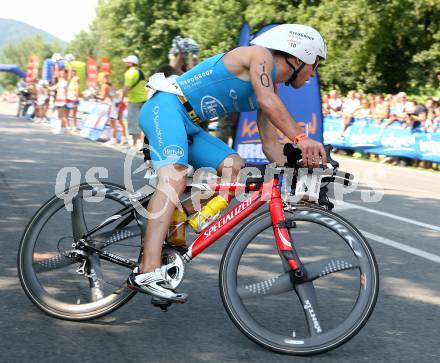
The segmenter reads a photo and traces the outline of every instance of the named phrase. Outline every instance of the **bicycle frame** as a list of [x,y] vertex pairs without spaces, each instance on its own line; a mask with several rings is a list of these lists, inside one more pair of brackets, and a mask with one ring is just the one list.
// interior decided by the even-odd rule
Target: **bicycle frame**
[[[223,191],[244,192],[251,191],[252,193],[245,199],[226,213],[221,215],[202,231],[183,255],[183,259],[187,262],[193,259],[207,248],[214,243],[223,235],[229,231],[268,201],[274,228],[274,236],[280,256],[285,259],[291,269],[297,276],[301,276],[301,264],[294,250],[293,245],[285,219],[279,186],[278,176],[276,174],[272,179],[264,183],[259,187],[255,184],[227,183],[223,184],[219,183],[207,184],[207,186],[210,190],[218,192]],[[84,246],[96,253],[103,259],[126,267],[133,268],[137,265],[134,262],[112,253],[95,248],[86,242],[86,239],[99,230],[107,225],[116,221],[135,210],[135,206],[128,206],[107,219],[101,224],[84,235],[81,241]],[[141,204],[147,200],[147,196],[137,201]]]
[[[254,192],[244,200],[229,211],[215,220],[200,233],[183,257],[187,261],[194,258],[219,239],[223,235],[229,231],[268,201],[274,227],[275,240],[281,256],[285,257],[290,267],[296,272],[299,268],[299,264],[294,253],[292,242],[287,227],[284,223],[285,219],[279,187],[278,177],[276,175],[273,179],[265,183],[258,189],[251,185],[248,189]],[[239,191],[243,192],[247,189],[245,184],[235,183],[229,183],[225,184],[208,184],[211,190],[218,191]]]

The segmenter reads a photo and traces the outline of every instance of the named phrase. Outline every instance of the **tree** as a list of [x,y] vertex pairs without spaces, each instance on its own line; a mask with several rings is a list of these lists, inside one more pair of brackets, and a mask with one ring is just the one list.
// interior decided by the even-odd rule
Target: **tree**
[[386,2],[370,0],[326,0],[315,6],[302,6],[298,20],[316,27],[325,35],[329,46],[329,57],[320,69],[321,81],[325,87],[339,86],[343,90],[354,88],[369,92],[396,92],[400,90],[407,90],[433,80],[435,70],[440,64],[440,59],[437,50],[440,22],[440,3],[432,0],[390,0]]
[[188,12],[188,1],[172,0],[174,1],[158,0],[146,2],[142,0],[101,0],[98,5],[96,18],[92,24],[89,36],[82,35],[83,39],[75,38],[76,46],[81,52],[88,47],[82,44],[88,42],[93,48],[88,52],[96,57],[108,56],[112,65],[112,78],[116,85],[121,86],[125,67],[121,59],[130,54],[136,54],[140,59],[140,65],[146,74],[153,72],[160,64],[167,61],[167,52],[174,36],[181,34],[177,21]]
[[[35,55],[39,57],[41,66],[45,58],[50,58],[54,52],[62,52],[62,48],[61,44],[57,42],[49,43],[45,41],[41,35],[37,35],[37,36],[24,39],[17,44],[8,43],[1,51],[0,56],[0,63],[7,63],[16,64],[26,71],[27,68],[28,60],[31,55]],[[10,90],[14,88],[17,81],[17,76],[10,74],[4,73],[0,75],[0,84],[5,88]]]
[[97,57],[98,49],[97,44],[99,44],[99,40],[96,35],[96,32],[87,32],[83,30],[78,34],[77,34],[73,40],[71,41],[66,49],[66,54],[74,54],[77,59],[87,60],[88,56],[93,58]]
[[97,10],[97,15],[88,33],[80,32],[68,48],[79,58],[108,56],[111,60],[115,84],[121,85],[124,68],[121,58],[129,54],[139,55],[142,69],[148,74],[152,72],[162,63],[167,62],[167,54],[174,36],[179,35],[193,37],[200,45],[202,58],[230,49],[237,44],[239,32],[244,21],[248,22],[253,32],[270,23],[301,23],[313,26],[321,32],[328,42],[328,58],[319,68],[321,84],[326,89],[336,86],[342,90],[357,89],[366,92],[387,92],[394,93],[400,90],[409,90],[414,93],[432,92],[435,86],[435,74],[440,71],[440,2],[436,0],[305,0],[263,0],[257,1],[243,0],[100,0]]
[[191,3],[189,15],[180,20],[179,27],[183,35],[191,37],[199,43],[201,51],[200,56],[203,58],[211,56],[217,53],[227,51],[237,45],[240,30],[245,20],[245,11],[249,1],[217,0],[196,0]]

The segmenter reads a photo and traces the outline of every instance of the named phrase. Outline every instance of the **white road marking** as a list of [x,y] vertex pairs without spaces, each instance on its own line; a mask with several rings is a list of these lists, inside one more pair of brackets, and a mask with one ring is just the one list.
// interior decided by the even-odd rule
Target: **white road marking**
[[[430,229],[440,232],[440,226],[433,225],[413,220],[408,218],[402,217],[389,213],[379,211],[354,204],[350,203],[344,202],[344,205],[338,206],[337,208],[338,210],[342,210],[352,208],[358,209],[371,213],[402,221],[408,223],[416,225]],[[344,207],[345,204],[345,208]]]
[[[380,236],[371,233],[363,230],[359,231],[368,239],[372,240],[403,251],[423,258],[433,262],[440,263],[440,256],[418,249]],[[264,235],[266,234],[260,234],[259,237],[260,238],[271,240],[275,242],[274,236]]]
[[361,230],[360,232],[367,238],[386,245],[415,255],[434,262],[440,263],[440,256],[412,247],[377,235]]

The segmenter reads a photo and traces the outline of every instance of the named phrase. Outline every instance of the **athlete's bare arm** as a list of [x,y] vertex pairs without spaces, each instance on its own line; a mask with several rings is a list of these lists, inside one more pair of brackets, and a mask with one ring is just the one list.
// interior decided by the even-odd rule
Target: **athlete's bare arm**
[[267,158],[270,162],[274,162],[278,165],[282,165],[286,162],[286,158],[283,154],[283,146],[278,139],[278,131],[274,125],[269,121],[262,111],[258,111],[257,118],[257,123],[262,143],[263,152]]
[[[251,82],[255,92],[261,111],[274,127],[274,129],[278,129],[294,143],[296,136],[304,132],[293,119],[281,100],[275,92],[274,81],[272,78],[272,71],[274,64],[274,59],[270,51],[262,47],[257,46],[237,48],[225,55],[224,62],[225,66],[240,79],[246,80]],[[306,165],[311,166],[318,166],[321,158],[323,163],[327,162],[323,145],[310,139],[306,139],[298,143],[303,155]],[[270,128],[265,131],[267,142],[271,142],[273,147],[276,145],[269,136]],[[279,159],[281,155],[277,152],[272,157]]]
[[250,80],[252,84],[261,110],[271,123],[292,141],[295,141],[295,136],[304,132],[295,122],[281,100],[275,92],[272,78],[273,60],[272,54],[266,49],[259,47],[253,47],[250,57],[249,70]]

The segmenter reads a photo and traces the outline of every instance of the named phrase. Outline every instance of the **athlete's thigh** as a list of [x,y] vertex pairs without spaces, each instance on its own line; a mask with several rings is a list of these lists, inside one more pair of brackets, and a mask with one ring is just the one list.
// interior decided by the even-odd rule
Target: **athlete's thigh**
[[209,167],[216,169],[225,158],[232,154],[236,154],[236,151],[219,139],[211,135],[207,132],[201,129],[200,131],[192,135],[192,144],[189,145],[189,159],[190,163],[194,168]]
[[148,140],[151,158],[153,165],[156,170],[165,165],[176,164],[188,165],[188,139],[183,117],[179,109],[180,103],[175,104],[174,100],[175,96],[161,92],[154,95],[142,108],[140,114],[140,126]]

